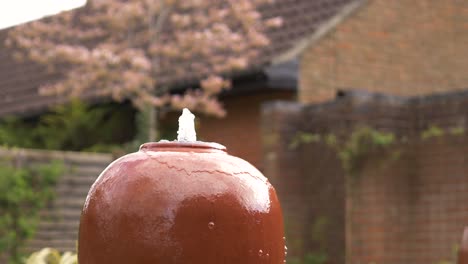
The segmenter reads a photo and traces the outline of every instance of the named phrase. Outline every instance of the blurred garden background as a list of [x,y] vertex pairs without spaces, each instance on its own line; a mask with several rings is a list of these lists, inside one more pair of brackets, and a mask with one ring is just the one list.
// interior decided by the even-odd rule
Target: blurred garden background
[[[105,167],[119,156],[136,151],[143,142],[176,139],[177,121],[181,109],[186,107],[195,112],[198,140],[217,142],[226,146],[230,154],[243,158],[261,170],[277,190],[284,211],[288,263],[295,264],[428,264],[455,263],[463,229],[468,222],[468,0],[219,0],[88,0],[74,9],[0,29],[0,263],[32,263],[45,256],[63,258],[64,263],[74,263],[80,212],[90,186]],[[0,9],[7,10],[8,4],[0,3]]]

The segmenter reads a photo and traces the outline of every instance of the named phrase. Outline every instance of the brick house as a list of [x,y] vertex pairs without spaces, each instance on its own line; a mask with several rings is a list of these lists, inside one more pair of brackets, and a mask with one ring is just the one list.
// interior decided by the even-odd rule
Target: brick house
[[[454,250],[459,244],[463,229],[468,223],[466,191],[468,187],[466,160],[467,132],[468,46],[468,2],[455,0],[443,1],[422,0],[418,1],[403,0],[397,1],[370,0],[351,2],[313,33],[299,41],[297,45],[277,58],[279,61],[297,58],[299,62],[298,102],[271,102],[263,107],[262,114],[266,173],[277,188],[285,214],[291,255],[300,256],[308,253],[315,257],[326,254],[328,263],[377,263],[381,264],[420,263],[455,263],[456,255]],[[372,153],[364,160],[357,179],[351,180],[336,152],[321,142],[305,144],[296,149],[291,149],[290,144],[300,132],[321,135],[349,135],[362,125],[392,133],[408,139],[408,143],[397,145],[392,151],[401,153],[402,157],[393,161],[382,153]],[[437,138],[423,139],[423,134],[435,127],[444,132]],[[322,224],[321,234],[316,235],[316,224]]]
[[[337,93],[355,88],[371,92],[378,92],[399,96],[415,96],[464,90],[468,85],[468,21],[468,2],[457,0],[441,1],[423,0],[417,1],[405,0],[397,1],[375,0],[355,0],[344,3],[327,19],[321,20],[310,34],[301,36],[295,43],[272,58],[272,64],[279,64],[293,60],[298,60],[298,79],[297,100],[302,103],[320,103],[334,99]],[[309,1],[316,9],[311,10],[314,15],[328,1]],[[236,152],[242,155],[246,152]]]
[[299,90],[298,95],[299,101],[306,103],[321,102],[332,99],[338,90],[345,90],[351,87],[367,90],[371,92],[384,92],[392,95],[411,96],[459,90],[467,87],[468,81],[468,33],[468,2],[461,0],[435,1],[431,0],[403,0],[397,1],[375,0],[364,1],[360,0],[349,4],[326,23],[322,24],[322,28],[304,39],[284,57],[298,57],[300,62]]
[[[262,154],[261,153],[259,124],[260,120],[260,107],[263,102],[274,100],[295,100],[296,96],[298,63],[296,59],[280,60],[275,59],[288,50],[296,46],[300,39],[311,34],[320,28],[320,25],[331,19],[353,0],[279,0],[274,4],[261,10],[262,15],[266,17],[282,16],[284,23],[283,27],[267,33],[272,41],[272,45],[263,51],[259,59],[250,65],[248,70],[238,76],[234,77],[234,87],[230,92],[223,94],[221,98],[226,107],[228,115],[225,119],[216,119],[201,116],[199,136],[204,140],[218,142],[227,146],[231,154],[245,158],[256,166],[261,167]],[[41,114],[54,105],[65,102],[66,98],[38,96],[38,85],[58,77],[46,73],[43,67],[29,62],[19,63],[12,59],[11,51],[4,46],[4,42],[8,29],[0,32],[0,117],[10,115],[32,116]],[[185,87],[192,87],[197,83],[197,79],[202,77],[192,73],[185,80],[170,75],[170,69],[166,69],[164,76],[156,76],[170,86]],[[174,116],[169,115],[163,122],[175,123]],[[95,98],[83,98],[90,102],[96,102]]]

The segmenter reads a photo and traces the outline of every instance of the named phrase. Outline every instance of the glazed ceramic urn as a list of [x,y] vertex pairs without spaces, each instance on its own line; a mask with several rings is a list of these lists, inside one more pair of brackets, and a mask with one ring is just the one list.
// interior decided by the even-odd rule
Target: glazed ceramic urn
[[[78,247],[78,259],[80,264],[169,264],[173,263],[188,264],[283,264],[285,256],[282,212],[275,190],[265,177],[254,167],[246,161],[228,154],[225,147],[219,144],[193,141],[194,130],[189,123],[188,129],[179,129],[179,141],[164,141],[143,144],[138,152],[127,155],[116,160],[103,171],[91,188],[84,204],[80,223]],[[193,122],[193,118],[185,110],[179,121],[187,116]]]

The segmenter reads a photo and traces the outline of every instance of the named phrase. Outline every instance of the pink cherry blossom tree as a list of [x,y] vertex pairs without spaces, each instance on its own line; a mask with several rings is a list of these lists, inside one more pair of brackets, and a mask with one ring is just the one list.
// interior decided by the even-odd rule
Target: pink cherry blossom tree
[[[130,100],[138,109],[167,107],[178,109],[188,106],[191,110],[224,117],[225,111],[215,96],[222,90],[230,87],[230,82],[222,77],[222,74],[240,71],[248,67],[258,55],[260,49],[269,45],[270,41],[265,33],[268,28],[281,26],[282,20],[277,17],[264,18],[258,10],[261,6],[271,4],[273,0],[89,0],[84,7],[70,12],[66,12],[17,27],[10,31],[6,44],[18,51],[14,55],[19,59],[28,59],[47,66],[49,72],[59,72],[63,78],[56,82],[44,84],[40,89],[40,94],[79,97],[86,95],[110,97],[117,101]],[[171,76],[170,80],[192,78],[200,81],[201,89],[189,90],[182,95],[171,95],[168,90],[170,86],[167,76]]]

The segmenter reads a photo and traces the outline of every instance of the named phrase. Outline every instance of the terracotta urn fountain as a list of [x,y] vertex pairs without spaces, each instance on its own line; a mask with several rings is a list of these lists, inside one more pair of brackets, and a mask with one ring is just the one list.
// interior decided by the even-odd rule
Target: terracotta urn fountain
[[196,141],[193,122],[194,116],[186,109],[179,120],[180,125],[178,141],[164,141],[143,144],[138,152],[127,155],[116,160],[103,171],[91,188],[84,204],[80,224],[79,235],[78,258],[80,264],[169,264],[173,263],[188,264],[284,264],[285,250],[282,212],[274,188],[258,170],[246,161],[228,154],[225,147],[219,144]]

